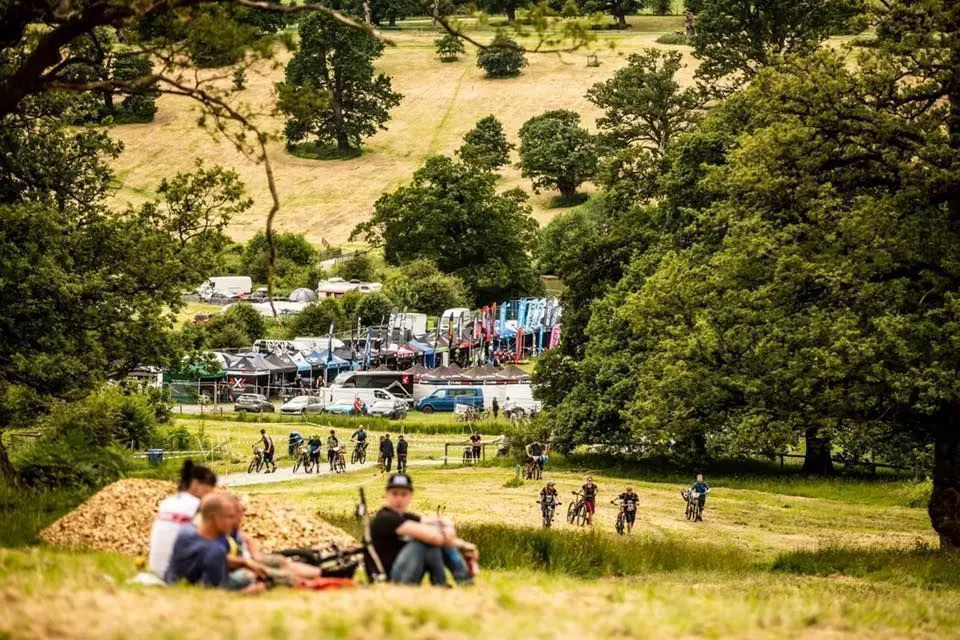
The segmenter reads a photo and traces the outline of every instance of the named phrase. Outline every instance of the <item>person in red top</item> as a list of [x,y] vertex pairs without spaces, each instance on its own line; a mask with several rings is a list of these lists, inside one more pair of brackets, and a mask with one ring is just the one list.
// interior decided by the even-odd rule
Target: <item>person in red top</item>
[[592,520],[596,507],[596,498],[598,491],[598,487],[593,481],[592,476],[588,476],[584,485],[582,485],[582,493],[587,514],[587,524],[592,524]]

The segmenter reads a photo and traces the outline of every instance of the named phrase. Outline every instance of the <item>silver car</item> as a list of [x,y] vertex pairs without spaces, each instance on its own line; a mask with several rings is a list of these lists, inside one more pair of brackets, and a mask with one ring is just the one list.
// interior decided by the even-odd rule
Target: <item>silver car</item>
[[285,403],[280,408],[281,414],[294,415],[303,415],[313,413],[321,413],[324,409],[323,400],[316,396],[308,396],[297,396]]

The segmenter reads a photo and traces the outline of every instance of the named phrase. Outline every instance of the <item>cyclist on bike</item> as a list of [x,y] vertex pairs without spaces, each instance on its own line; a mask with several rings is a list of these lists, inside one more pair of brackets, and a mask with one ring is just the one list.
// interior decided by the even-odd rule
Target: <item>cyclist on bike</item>
[[539,465],[541,472],[544,470],[544,458],[545,446],[537,440],[525,446],[525,451],[530,461],[534,461]]
[[396,445],[397,463],[397,473],[406,473],[407,465],[408,442],[403,435],[399,435]]
[[350,436],[351,441],[355,441],[357,448],[364,449],[366,448],[367,434],[365,430],[363,425],[358,426],[360,427]]
[[615,505],[619,502],[624,514],[625,521],[628,533],[630,533],[635,522],[639,495],[633,491],[631,487],[627,487],[625,491],[618,496],[616,500],[610,502]]
[[276,465],[274,460],[275,452],[274,444],[272,438],[266,433],[265,429],[260,429],[261,438],[255,443],[254,447],[262,443],[263,445],[263,454],[265,466],[267,467],[266,473],[271,472],[270,466],[275,473],[276,469]]
[[337,438],[335,430],[331,429],[330,434],[326,441],[326,445],[328,454],[328,460],[331,472],[334,469],[334,461],[340,449],[340,443],[338,438]]
[[588,476],[584,485],[582,485],[581,489],[587,516],[587,524],[592,524],[592,520],[596,507],[596,498],[598,491],[598,487],[593,481],[592,477]]
[[554,481],[548,481],[546,486],[541,490],[538,501],[541,506],[542,514],[545,520],[546,518],[548,510],[552,507],[554,508],[560,504],[558,492],[557,492]]
[[696,481],[691,485],[690,490],[696,493],[699,500],[700,512],[695,521],[702,521],[702,512],[705,507],[706,496],[710,489],[709,485],[704,480],[703,473],[698,473],[696,477]]

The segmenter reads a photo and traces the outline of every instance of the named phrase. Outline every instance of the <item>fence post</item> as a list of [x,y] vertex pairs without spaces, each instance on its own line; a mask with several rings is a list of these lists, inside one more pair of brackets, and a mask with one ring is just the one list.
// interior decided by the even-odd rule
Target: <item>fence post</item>
[[444,466],[447,466],[448,462],[448,451],[449,443],[444,443]]

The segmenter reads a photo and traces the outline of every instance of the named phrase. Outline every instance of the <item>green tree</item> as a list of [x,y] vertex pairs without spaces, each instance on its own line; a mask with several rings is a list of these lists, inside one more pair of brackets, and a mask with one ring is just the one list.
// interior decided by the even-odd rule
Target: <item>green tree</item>
[[735,86],[753,78],[759,70],[773,63],[777,58],[790,54],[806,54],[814,51],[825,38],[863,10],[860,0],[812,0],[808,2],[797,2],[790,0],[702,0],[696,12],[696,19],[691,40],[695,56],[702,61],[697,73],[711,84],[725,79]]
[[675,136],[693,129],[698,121],[704,104],[704,92],[697,86],[681,87],[678,75],[684,68],[680,52],[646,49],[629,56],[627,66],[620,68],[610,79],[593,85],[586,94],[588,100],[605,112],[597,121],[601,146],[618,151],[638,144],[648,149],[656,156],[662,156]]
[[393,305],[391,299],[383,293],[377,292],[370,292],[372,293],[363,294],[350,316],[354,322],[359,319],[362,327],[380,324],[385,318],[389,318]]
[[594,175],[597,165],[597,158],[593,136],[580,126],[580,118],[576,112],[565,110],[553,110],[531,118],[520,129],[520,165],[522,176],[532,178],[534,191],[538,193],[542,189],[558,189],[564,201],[574,200],[578,186]]
[[384,292],[401,309],[405,308],[412,312],[425,313],[432,317],[438,316],[446,309],[462,307],[467,304],[468,299],[465,285],[460,278],[445,274],[439,270],[433,262],[425,259],[416,259],[401,266],[398,273],[390,277],[385,285]]
[[531,5],[528,0],[485,0],[479,4],[480,8],[484,11],[491,14],[502,13],[506,15],[508,22],[515,22],[517,10]]
[[480,50],[477,56],[477,66],[481,68],[486,72],[486,76],[492,78],[499,78],[514,77],[520,74],[521,69],[528,65],[524,52],[517,43],[502,33],[498,33],[488,46]]
[[382,196],[376,203],[374,218],[355,227],[351,239],[362,235],[372,246],[382,246],[388,264],[402,264],[421,257],[433,261],[441,271],[458,276],[469,285],[473,304],[481,305],[500,299],[535,293],[543,287],[532,267],[529,253],[536,239],[537,223],[531,218],[526,194],[517,188],[500,194],[495,191],[496,176],[442,156],[427,158],[423,167],[415,172],[412,183]]
[[205,346],[212,349],[249,347],[257,340],[265,337],[267,330],[267,323],[265,318],[248,303],[236,303],[227,308],[225,312],[215,315],[210,322],[203,327],[205,336]]
[[585,0],[583,4],[583,10],[587,13],[607,13],[616,18],[617,24],[620,28],[628,28],[626,16],[638,13],[646,5],[646,0]]
[[558,214],[540,231],[536,253],[536,264],[539,271],[545,274],[554,274],[564,267],[563,262],[566,258],[566,253],[571,247],[596,234],[596,222],[591,214],[581,208]]
[[672,8],[673,0],[655,0],[652,8],[654,14],[663,16],[667,15],[671,15],[673,13]]
[[[317,258],[317,251],[304,235],[292,232],[278,232],[273,234],[276,255],[275,276],[288,286],[308,286],[314,289],[316,282],[309,284],[306,274]],[[246,244],[243,254],[243,270],[256,282],[266,282],[270,256],[269,246],[264,232],[258,231]]]
[[318,302],[307,305],[290,322],[288,326],[288,332],[290,339],[299,336],[319,337],[329,335],[331,322],[335,324],[335,330],[348,328],[347,324],[348,320],[340,303],[332,298],[326,298]]
[[347,259],[337,263],[332,270],[335,276],[348,280],[358,280],[366,282],[376,281],[378,278],[378,273],[372,257],[367,253],[356,253]]
[[442,62],[453,62],[457,60],[459,56],[465,54],[465,48],[460,38],[453,34],[447,33],[442,37],[435,40],[434,43],[436,52]]
[[512,144],[508,142],[501,122],[492,114],[477,121],[476,125],[464,137],[464,142],[456,153],[462,162],[485,170],[494,170],[508,163],[510,153],[513,148]]
[[278,84],[278,108],[287,116],[285,135],[289,146],[312,136],[319,145],[335,143],[339,153],[344,154],[359,147],[363,138],[371,136],[385,127],[391,109],[399,104],[402,96],[392,90],[390,78],[384,74],[374,75],[373,61],[382,54],[383,44],[367,33],[351,27],[325,15],[312,14],[300,22],[300,48],[287,65],[285,81]]

